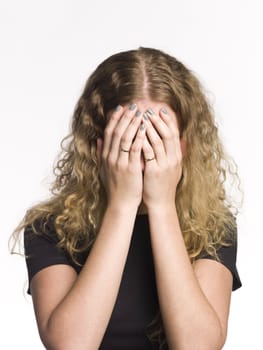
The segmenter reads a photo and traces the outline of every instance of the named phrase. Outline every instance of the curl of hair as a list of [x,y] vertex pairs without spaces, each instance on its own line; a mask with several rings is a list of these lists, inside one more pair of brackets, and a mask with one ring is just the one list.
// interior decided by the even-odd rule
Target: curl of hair
[[[36,219],[43,218],[47,221],[52,215],[59,240],[58,246],[65,248],[76,263],[78,254],[91,247],[98,233],[107,204],[106,192],[100,179],[96,151],[96,141],[98,137],[103,138],[104,130],[107,123],[107,116],[116,105],[120,104],[124,105],[141,98],[145,98],[166,103],[173,109],[178,118],[180,134],[186,142],[186,153],[183,159],[183,175],[177,187],[175,202],[182,232],[189,257],[193,263],[204,251],[218,259],[216,252],[218,245],[227,245],[236,224],[235,216],[238,212],[237,205],[233,204],[233,199],[228,197],[225,188],[225,183],[229,176],[233,178],[232,185],[237,181],[240,190],[240,183],[235,162],[226,153],[220,140],[212,109],[200,83],[193,73],[175,58],[159,50],[141,47],[137,49],[119,53],[111,56],[101,63],[88,79],[83,92],[74,110],[70,134],[61,141],[61,151],[54,169],[55,179],[50,190],[52,194],[51,198],[32,207],[27,211],[23,219],[12,234],[14,241],[13,250],[21,232],[25,227],[34,223]],[[155,318],[146,329],[149,339],[159,343],[161,350],[166,343],[160,311],[159,309]]]

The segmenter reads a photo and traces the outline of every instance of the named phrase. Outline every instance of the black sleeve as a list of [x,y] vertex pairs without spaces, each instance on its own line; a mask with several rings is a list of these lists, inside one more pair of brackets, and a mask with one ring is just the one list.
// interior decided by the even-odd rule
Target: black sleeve
[[31,295],[30,288],[30,283],[32,278],[37,272],[46,267],[57,264],[63,264],[70,265],[74,267],[71,260],[66,252],[56,246],[58,239],[53,227],[49,222],[45,226],[40,218],[34,222],[34,226],[36,230],[37,234],[33,232],[32,225],[27,226],[24,230],[24,242],[25,256],[28,275],[28,288],[27,293]]
[[[233,278],[233,284],[232,289],[233,291],[241,287],[242,285],[236,264],[237,250],[237,228],[235,228],[234,232],[231,232],[231,240],[227,241],[232,245],[228,246],[223,246],[223,245],[218,248],[217,253],[221,263],[225,266],[231,271]],[[201,255],[200,258],[210,259],[215,260],[215,258],[205,253],[205,254]]]

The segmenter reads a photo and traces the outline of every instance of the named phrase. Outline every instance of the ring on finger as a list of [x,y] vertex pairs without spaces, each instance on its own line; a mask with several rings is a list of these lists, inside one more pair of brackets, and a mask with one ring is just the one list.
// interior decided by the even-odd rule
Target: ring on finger
[[146,161],[148,161],[146,162],[151,161],[155,159],[155,156],[151,158],[147,158]]
[[121,147],[120,150],[120,151],[128,153],[131,151],[129,150],[127,150]]

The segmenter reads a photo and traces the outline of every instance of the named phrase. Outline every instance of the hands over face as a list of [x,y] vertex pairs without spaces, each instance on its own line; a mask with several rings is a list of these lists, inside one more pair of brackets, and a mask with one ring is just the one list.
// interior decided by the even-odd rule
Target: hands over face
[[146,126],[146,136],[143,143],[143,152],[145,160],[145,165],[143,183],[143,202],[149,209],[151,206],[160,207],[175,205],[175,200],[176,188],[182,174],[182,154],[180,138],[176,117],[169,114],[168,113],[166,108],[162,107],[157,114],[150,108],[144,114],[144,122]]
[[97,139],[97,156],[100,161],[100,177],[106,189],[108,200],[108,205],[112,204],[122,208],[138,207],[142,198],[142,173],[140,160],[143,142],[145,135],[145,128],[142,122],[142,114],[137,108],[135,104],[128,106],[118,106],[116,110],[111,114],[109,121],[104,131],[104,141]]
[[[172,111],[167,112],[167,108],[163,108],[164,104],[150,102],[154,107],[156,113],[150,108],[143,114],[134,103],[129,106],[120,107],[118,110],[113,111],[104,132],[104,141],[98,138],[97,145],[97,155],[100,162],[100,172],[101,178],[106,188],[108,199],[123,206],[139,205],[142,199],[147,207],[175,204],[175,199],[176,187],[180,179],[182,172],[181,163],[182,157],[178,126],[177,125],[176,117]],[[143,104],[136,103],[144,110]],[[143,170],[144,176],[141,175]]]

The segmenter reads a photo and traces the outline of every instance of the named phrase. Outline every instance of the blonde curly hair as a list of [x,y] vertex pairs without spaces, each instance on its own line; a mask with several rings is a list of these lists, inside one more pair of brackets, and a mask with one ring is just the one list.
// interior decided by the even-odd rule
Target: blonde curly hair
[[[34,222],[40,218],[46,221],[52,216],[54,220],[55,229],[59,239],[58,246],[65,248],[76,263],[78,254],[90,248],[96,238],[107,204],[106,192],[99,176],[96,143],[97,138],[103,138],[108,113],[119,104],[125,105],[135,100],[146,98],[168,104],[177,115],[180,131],[186,142],[186,153],[183,159],[183,175],[177,187],[175,202],[182,232],[189,257],[193,263],[204,252],[218,259],[217,252],[218,246],[226,244],[231,239],[230,234],[236,227],[237,206],[226,194],[225,183],[229,176],[233,178],[232,185],[237,181],[239,189],[240,182],[235,161],[227,155],[220,140],[212,109],[200,83],[193,73],[175,58],[162,51],[151,48],[139,47],[138,49],[117,53],[104,60],[90,76],[74,109],[70,134],[61,141],[62,150],[54,167],[55,179],[50,189],[51,195],[49,199],[30,208],[11,236],[14,240],[13,251],[21,231],[31,224],[34,230]],[[151,341],[157,341],[161,348],[166,344],[160,309],[149,326],[147,335]]]

